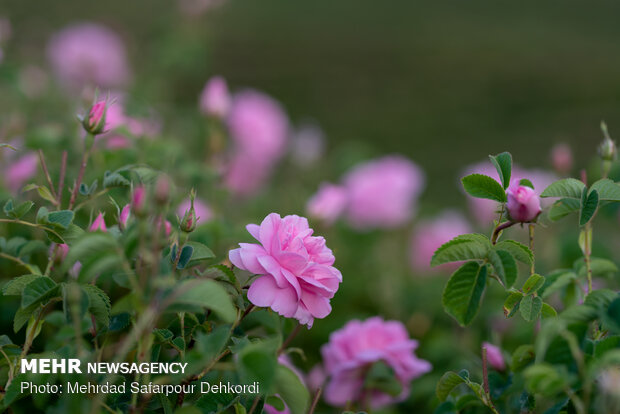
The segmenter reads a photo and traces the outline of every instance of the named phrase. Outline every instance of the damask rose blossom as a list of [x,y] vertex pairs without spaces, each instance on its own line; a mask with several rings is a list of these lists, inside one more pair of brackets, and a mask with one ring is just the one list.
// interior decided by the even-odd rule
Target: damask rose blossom
[[501,371],[505,370],[506,366],[505,361],[501,352],[500,348],[485,341],[481,347],[486,348],[487,354],[487,360],[490,365],[496,370]]
[[[326,402],[335,406],[344,406],[349,402],[369,401],[372,408],[376,409],[391,403],[404,400],[409,394],[412,380],[431,370],[431,363],[416,357],[414,352],[418,345],[417,341],[410,339],[404,325],[397,321],[385,321],[379,317],[373,317],[365,321],[353,320],[349,322],[341,329],[332,333],[328,343],[321,348],[326,373],[329,377],[324,394]],[[394,398],[380,390],[364,390],[365,374],[371,365],[380,361],[393,369],[395,377],[402,384],[402,393]]]
[[227,118],[231,104],[231,98],[226,81],[222,76],[214,76],[206,84],[200,96],[200,109],[203,114],[222,119]]
[[238,268],[260,275],[251,285],[248,292],[249,301],[258,307],[269,307],[282,316],[295,319],[311,328],[315,318],[325,318],[331,311],[330,300],[334,295],[342,281],[342,274],[333,266],[335,259],[331,250],[326,246],[324,237],[314,236],[306,218],[293,215],[282,217],[278,214],[272,212],[263,221],[260,226],[253,224],[246,226],[247,230],[261,244],[240,243],[240,248],[231,250],[229,254],[230,261]]
[[38,167],[38,162],[39,162],[37,154],[33,152],[29,152],[18,158],[10,160],[4,171],[4,182],[11,192],[16,193],[31,179],[36,175]]
[[445,211],[433,219],[419,221],[415,227],[411,243],[411,256],[410,254],[412,268],[417,271],[424,272],[431,271],[430,262],[435,250],[458,235],[469,233],[473,230],[465,218],[459,213],[455,211]]
[[322,220],[327,224],[331,224],[346,210],[348,199],[348,195],[345,187],[328,183],[323,183],[316,194],[308,201],[306,208],[310,216]]
[[92,85],[105,88],[122,86],[127,83],[130,76],[130,72],[127,61],[125,47],[121,38],[112,30],[104,26],[92,23],[82,23],[67,27],[53,36],[48,45],[47,54],[55,73],[61,82],[76,89],[86,85]]
[[510,220],[518,222],[531,222],[541,213],[541,204],[540,199],[534,190],[528,186],[518,185],[520,186],[509,187],[507,194],[507,201],[506,206]]
[[394,155],[385,157],[365,163],[354,168],[344,179],[344,185],[347,189],[348,199],[347,217],[351,225],[359,229],[380,228],[394,228],[406,223],[412,216],[415,210],[417,198],[424,188],[425,180],[422,170],[415,164],[406,158]]
[[99,214],[93,222],[89,230],[89,231],[93,232],[98,231],[107,232],[107,228],[105,222],[104,217],[102,213],[99,213]]

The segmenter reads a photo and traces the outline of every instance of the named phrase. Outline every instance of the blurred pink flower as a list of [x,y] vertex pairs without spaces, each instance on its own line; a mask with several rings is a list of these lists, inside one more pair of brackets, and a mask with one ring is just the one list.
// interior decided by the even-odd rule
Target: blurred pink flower
[[318,124],[311,122],[307,122],[299,127],[294,134],[291,141],[290,148],[291,157],[295,164],[304,167],[308,167],[319,161],[325,150],[325,134]]
[[470,225],[461,213],[453,211],[445,211],[432,219],[428,220],[421,220],[415,227],[411,244],[411,264],[413,269],[420,272],[427,272],[431,270],[430,265],[431,258],[438,247],[459,235],[472,232]]
[[91,84],[104,88],[122,86],[129,80],[130,72],[126,58],[125,46],[121,38],[112,30],[104,26],[93,23],[80,23],[66,27],[52,37],[48,45],[47,54],[55,73],[62,82],[76,88]]
[[279,214],[271,213],[263,221],[260,226],[253,224],[246,226],[248,232],[261,244],[240,243],[240,248],[231,250],[229,254],[230,261],[237,267],[262,276],[253,281],[248,292],[248,299],[255,305],[261,307],[269,307],[281,315],[290,318],[296,318],[301,323],[311,327],[315,318],[323,318],[331,312],[330,300],[334,295],[342,281],[342,275],[333,265],[335,259],[331,250],[326,246],[324,237],[312,236],[313,231],[309,226],[306,218],[292,215],[281,218]]
[[507,189],[507,200],[506,207],[508,214],[512,221],[521,222],[529,222],[535,219],[541,212],[541,204],[540,199],[534,190],[529,187],[521,185],[513,185]]
[[306,210],[311,217],[319,219],[323,221],[327,224],[332,224],[344,211],[346,209],[348,200],[347,191],[345,187],[328,183],[323,183],[316,194],[309,200],[306,206]]
[[551,160],[553,168],[560,174],[564,175],[568,174],[571,170],[573,165],[573,158],[572,151],[569,145],[565,143],[561,143],[554,146],[551,151]]
[[[194,204],[194,208],[196,215],[197,219],[197,225],[204,224],[213,219],[214,215],[212,210],[210,206],[205,202],[195,197]],[[189,210],[191,206],[191,201],[189,197],[181,202],[177,208],[177,215],[182,218],[188,210]]]
[[324,368],[322,364],[317,364],[308,372],[307,379],[308,387],[311,392],[316,392],[319,388],[323,388],[325,382],[327,378]]
[[245,90],[234,95],[230,112],[227,123],[233,144],[231,160],[224,182],[231,191],[240,195],[248,195],[259,189],[270,174],[275,164],[282,156],[286,149],[288,130],[288,119],[280,104],[270,97],[260,92],[252,90]]
[[36,175],[39,160],[37,154],[33,152],[28,152],[18,158],[10,161],[4,170],[4,182],[11,192],[16,193],[26,184],[26,182]]
[[226,81],[222,76],[216,76],[209,79],[204,88],[200,96],[200,109],[203,114],[223,119],[227,117],[231,106],[231,98]]
[[481,347],[486,348],[487,352],[487,360],[490,365],[496,370],[501,371],[505,370],[506,367],[504,359],[500,348],[485,341]]
[[69,246],[66,244],[52,244],[50,247],[50,254],[56,250],[56,255],[55,253],[54,259],[55,261],[59,262],[63,261],[66,257],[69,251]]
[[[431,364],[424,360],[417,358],[414,352],[418,345],[417,341],[410,339],[405,327],[400,321],[385,321],[379,317],[373,317],[365,321],[353,320],[349,322],[341,329],[332,333],[329,341],[321,350],[326,371],[330,378],[325,390],[325,400],[330,404],[336,406],[344,406],[348,402],[364,401],[369,400],[372,407],[376,409],[387,404],[405,399],[409,394],[411,381],[416,378],[431,370]],[[364,377],[367,370],[372,364],[381,360],[392,368],[396,378],[402,384],[402,393],[397,397],[393,397],[378,390],[364,391]]]
[[147,195],[146,189],[143,185],[139,185],[133,189],[131,204],[131,208],[133,212],[137,215],[144,213],[147,207],[146,203]]
[[98,231],[107,232],[107,228],[105,222],[104,217],[102,213],[99,213],[99,214],[93,222],[90,228],[89,227],[89,231],[93,232]]
[[128,221],[130,217],[131,206],[130,204],[126,204],[122,209],[120,213],[119,220],[119,229],[124,230],[127,226]]
[[[535,187],[537,193],[541,193],[547,186],[554,182],[557,178],[553,173],[539,169],[525,170],[518,166],[513,164],[510,186],[518,185],[520,179],[529,179]],[[489,227],[498,217],[497,212],[500,204],[492,200],[481,199],[466,195],[469,208],[471,213],[477,221],[479,225]],[[467,167],[460,177],[475,173],[487,175],[499,181],[499,177],[496,170],[489,160]],[[554,201],[551,199],[544,199],[542,203],[543,207],[550,205]],[[459,188],[463,188],[459,181]]]
[[344,184],[347,189],[349,200],[348,199],[347,217],[350,223],[358,229],[379,228],[393,228],[404,224],[411,218],[415,211],[417,198],[424,188],[425,182],[424,174],[420,168],[411,161],[401,156],[388,156],[361,164],[348,173],[344,179]]

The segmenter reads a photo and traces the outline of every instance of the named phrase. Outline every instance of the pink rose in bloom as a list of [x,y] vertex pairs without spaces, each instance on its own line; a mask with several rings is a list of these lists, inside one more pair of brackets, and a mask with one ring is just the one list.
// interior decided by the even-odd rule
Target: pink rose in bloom
[[306,208],[310,216],[321,220],[328,224],[331,224],[336,221],[346,208],[348,200],[347,191],[345,187],[328,183],[322,183],[318,191],[308,202]]
[[486,348],[487,352],[487,360],[490,365],[496,370],[501,371],[505,370],[506,367],[504,359],[500,348],[485,341],[481,347]]
[[107,232],[107,229],[104,218],[102,213],[99,213],[99,214],[93,222],[89,230],[89,231],[93,232],[98,231]]
[[551,159],[553,167],[557,172],[563,175],[567,175],[571,171],[573,164],[573,157],[571,149],[569,145],[565,143],[561,143],[554,146],[551,151]]
[[417,198],[424,188],[425,180],[422,170],[414,163],[403,157],[395,155],[385,157],[365,163],[354,168],[344,179],[344,184],[348,191],[348,199],[347,217],[351,224],[358,229],[381,228],[394,228],[406,223],[413,215],[416,205]]
[[333,265],[335,259],[331,250],[326,246],[324,237],[314,236],[306,218],[292,215],[281,218],[279,214],[271,213],[263,221],[260,226],[253,224],[246,226],[248,232],[261,244],[240,243],[240,248],[231,250],[229,254],[230,261],[237,267],[262,276],[254,280],[248,291],[248,299],[255,305],[261,307],[269,307],[282,316],[295,319],[311,328],[315,318],[325,318],[331,311],[330,300],[334,295],[342,281],[342,275]]
[[[401,322],[395,321],[385,321],[379,317],[374,317],[364,321],[354,320],[349,322],[341,329],[332,333],[329,342],[321,348],[321,352],[323,357],[325,369],[330,378],[325,390],[324,397],[329,404],[336,406],[343,406],[350,402],[364,401],[369,400],[371,405],[374,409],[407,398],[410,391],[410,384],[412,380],[431,370],[431,364],[424,360],[417,358],[414,352],[418,345],[417,341],[410,339],[407,330]],[[367,370],[374,362],[382,361],[392,368],[396,378],[402,385],[403,391],[397,398],[377,390],[364,391],[364,381]]]
[[126,204],[122,209],[120,213],[119,220],[119,226],[123,231],[127,226],[127,224],[130,217],[130,212],[131,208],[130,204]]
[[5,183],[11,192],[16,193],[25,185],[27,181],[33,178],[36,174],[39,160],[37,154],[33,152],[28,152],[17,159],[9,163],[4,170],[4,179]]
[[214,76],[206,84],[200,96],[200,109],[203,114],[223,119],[227,117],[231,106],[231,98],[226,81],[222,76]]
[[[210,206],[205,202],[195,197],[194,204],[194,208],[196,215],[198,219],[197,223],[203,224],[213,219],[214,215]],[[188,210],[189,210],[191,206],[191,202],[190,197],[181,202],[177,209],[177,215],[182,218]]]
[[473,230],[465,218],[460,213],[453,211],[445,211],[433,219],[420,221],[415,227],[411,244],[411,265],[414,270],[422,272],[427,272],[431,270],[430,266],[430,262],[435,250],[458,235],[469,233]]
[[130,76],[130,71],[127,63],[125,47],[123,41],[115,32],[104,26],[92,23],[81,23],[74,25],[68,26],[53,36],[48,45],[47,54],[55,73],[62,82],[76,88],[91,84],[105,88],[125,85]]
[[512,221],[523,222],[529,222],[535,219],[541,212],[541,205],[539,197],[532,188],[520,185],[518,186],[509,187],[507,193],[507,201],[506,206],[509,216]]

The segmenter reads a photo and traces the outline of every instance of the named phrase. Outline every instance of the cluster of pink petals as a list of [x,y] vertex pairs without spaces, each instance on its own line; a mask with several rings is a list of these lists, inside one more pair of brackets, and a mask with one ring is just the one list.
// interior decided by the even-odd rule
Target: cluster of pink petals
[[[531,181],[535,188],[536,193],[540,194],[543,190],[558,178],[553,173],[539,169],[527,170],[523,169],[513,164],[510,187],[515,189],[521,179],[527,179]],[[467,202],[471,213],[478,223],[483,226],[490,226],[493,220],[498,218],[498,203],[492,200],[477,198],[467,195]],[[499,181],[499,177],[496,170],[489,160],[467,167],[464,171],[462,175],[463,176],[475,173],[489,176]],[[543,200],[543,207],[553,202],[553,199],[547,199]]]
[[98,231],[107,232],[107,229],[103,214],[104,213],[99,213],[98,215],[91,225],[89,229],[89,231],[93,232]]
[[[198,198],[195,198],[194,203],[194,210],[198,219],[197,221],[197,225],[204,224],[209,221],[213,219],[214,214],[210,206],[204,201]],[[191,207],[191,201],[189,197],[181,202],[177,208],[177,213],[178,217],[182,218],[185,214]]]
[[317,194],[310,199],[307,208],[309,214],[330,223],[334,221],[340,215],[344,214],[351,225],[357,229],[392,228],[405,224],[415,213],[418,198],[425,185],[424,173],[416,164],[406,158],[396,155],[392,155],[364,163],[355,167],[344,177],[342,185],[338,186],[327,184],[323,184]]
[[335,259],[333,253],[326,245],[323,237],[314,236],[306,218],[293,215],[282,217],[278,214],[272,212],[263,221],[260,226],[253,224],[246,226],[248,232],[261,244],[240,243],[240,248],[231,250],[229,254],[230,261],[239,268],[260,275],[251,285],[248,292],[249,301],[258,307],[269,307],[284,317],[295,318],[301,323],[311,327],[315,318],[325,318],[331,311],[330,300],[334,295],[342,281],[342,274],[333,266]]
[[203,114],[222,119],[226,118],[229,113],[231,105],[231,98],[226,81],[222,76],[214,76],[207,82],[200,96],[200,109]]
[[130,73],[123,41],[114,31],[102,25],[91,23],[80,23],[66,27],[52,37],[48,45],[47,54],[56,75],[65,84],[76,88],[88,85],[92,85],[106,88],[122,86],[129,80]]
[[233,144],[230,160],[224,181],[228,189],[237,195],[249,195],[258,190],[269,176],[273,168],[286,151],[289,127],[288,119],[281,105],[273,99],[263,93],[253,90],[245,90],[234,95],[227,121],[228,128]]
[[[3,168],[5,185],[8,187],[11,192],[16,193],[32,178],[36,175],[38,167],[38,157],[36,153],[32,152],[28,152],[16,158],[12,158],[10,153],[6,160],[7,165]],[[9,152],[11,150],[5,150],[5,152]]]
[[[330,404],[336,406],[344,406],[349,402],[370,401],[371,406],[376,409],[387,404],[405,399],[410,391],[410,384],[412,380],[431,370],[431,364],[424,360],[417,358],[414,352],[418,345],[417,341],[410,339],[407,330],[401,322],[395,321],[385,321],[379,317],[374,317],[364,321],[354,320],[349,322],[341,329],[332,333],[329,342],[322,347],[321,351],[326,372],[330,378],[325,390],[324,399]],[[399,396],[394,397],[377,390],[364,390],[364,377],[369,366],[381,360],[393,369],[396,379],[401,383],[403,391]]]
[[461,213],[449,210],[443,212],[432,219],[418,221],[415,227],[411,242],[411,252],[410,256],[412,269],[421,272],[427,272],[431,270],[430,266],[430,262],[435,250],[458,235],[469,233],[472,231],[471,226]]
[[507,200],[506,207],[510,220],[518,222],[529,222],[534,220],[541,212],[541,201],[534,189],[527,186],[518,185],[509,187],[507,194]]

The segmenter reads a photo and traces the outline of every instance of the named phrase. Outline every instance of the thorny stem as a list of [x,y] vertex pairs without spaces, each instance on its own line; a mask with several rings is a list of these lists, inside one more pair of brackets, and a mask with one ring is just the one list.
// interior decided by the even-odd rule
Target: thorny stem
[[509,221],[505,221],[507,222],[502,223],[497,226],[493,232],[492,239],[492,243],[494,246],[497,242],[497,240],[501,231],[510,227],[516,224],[516,222]]
[[488,379],[488,370],[487,351],[486,347],[482,347],[482,358],[483,380],[483,385],[486,396],[488,402],[487,407],[495,414],[499,414],[493,403],[491,399],[489,382]]

